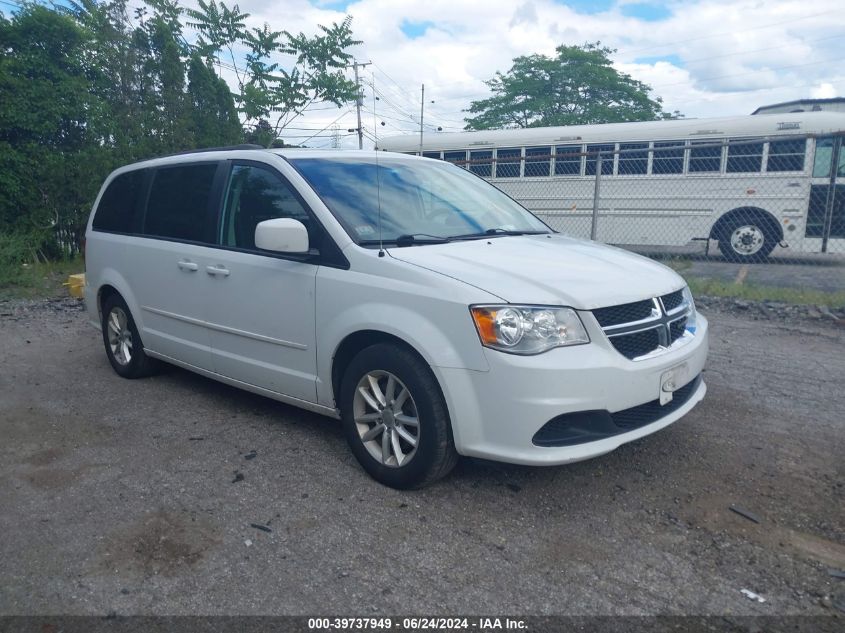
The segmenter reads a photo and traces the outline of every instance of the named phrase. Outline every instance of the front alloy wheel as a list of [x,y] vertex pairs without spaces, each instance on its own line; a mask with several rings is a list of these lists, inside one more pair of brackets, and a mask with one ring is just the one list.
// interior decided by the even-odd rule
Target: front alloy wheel
[[363,468],[377,481],[391,487],[401,489],[420,488],[446,475],[456,464],[458,457],[454,444],[448,408],[437,380],[430,367],[419,355],[403,345],[383,342],[364,348],[353,358],[345,369],[340,386],[338,402],[346,438],[352,452]]
[[356,427],[362,443],[373,458],[388,467],[401,467],[414,458],[419,442],[420,427],[416,405],[412,396],[406,385],[394,375],[386,371],[376,370],[368,373],[362,377],[358,384],[353,401],[353,413]]

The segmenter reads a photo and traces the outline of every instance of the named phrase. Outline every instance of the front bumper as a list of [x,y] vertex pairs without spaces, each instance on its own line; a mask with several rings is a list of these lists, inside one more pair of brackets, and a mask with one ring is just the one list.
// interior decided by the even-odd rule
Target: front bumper
[[666,416],[654,411],[648,423],[591,439],[586,433],[581,440],[567,445],[541,446],[534,442],[535,435],[551,420],[568,413],[597,411],[615,413],[653,404],[665,383],[667,372],[675,372],[686,377],[676,387],[688,385],[702,373],[708,352],[708,323],[699,313],[695,338],[680,349],[640,361],[629,360],[616,351],[597,327],[585,320],[592,342],[586,345],[558,348],[537,356],[520,356],[485,350],[490,367],[486,372],[447,368],[435,368],[449,407],[457,451],[463,455],[528,465],[555,465],[575,462],[608,453],[621,445],[662,429],[687,414],[706,394],[706,385],[700,379],[697,385],[690,385],[683,404],[666,407]]

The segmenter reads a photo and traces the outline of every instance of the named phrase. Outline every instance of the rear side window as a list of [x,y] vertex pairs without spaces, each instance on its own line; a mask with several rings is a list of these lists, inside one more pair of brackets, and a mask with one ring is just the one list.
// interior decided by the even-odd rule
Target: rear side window
[[142,191],[146,170],[134,170],[120,175],[113,179],[106,189],[101,198],[92,223],[93,230],[126,233],[133,232],[134,222],[138,206],[138,201]]
[[210,221],[209,206],[217,165],[205,163],[161,168],[156,170],[147,205],[144,230],[145,234],[152,236],[211,243],[214,241],[214,222]]

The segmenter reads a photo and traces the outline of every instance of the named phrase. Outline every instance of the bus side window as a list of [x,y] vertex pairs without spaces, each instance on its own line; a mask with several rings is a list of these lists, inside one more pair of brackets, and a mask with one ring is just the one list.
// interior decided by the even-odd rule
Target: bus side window
[[[620,151],[618,161],[618,175],[643,175],[647,173],[648,163],[648,142],[644,143],[620,143],[619,147]],[[633,150],[643,150],[641,151],[631,151]]]
[[448,152],[444,152],[444,160],[449,162],[456,163],[461,163],[459,166],[467,169],[466,159],[467,161],[466,151],[450,151]]
[[602,152],[602,175],[611,175],[613,172],[613,168],[615,144],[595,144],[586,146],[587,152],[585,171],[586,175],[596,175],[597,153]]
[[[690,154],[688,172],[692,173],[709,172],[720,172],[722,149],[719,139],[711,139],[709,140],[692,141],[690,149]],[[695,147],[698,145],[708,145],[704,147]]]
[[661,142],[655,142],[652,163],[652,174],[683,174],[683,169],[685,145],[683,141],[665,141]]
[[753,172],[759,172],[762,166],[763,142],[752,142],[733,140],[729,142],[727,154],[726,172],[730,173]]
[[438,150],[434,152],[430,151],[428,152],[423,152],[423,157],[428,158],[437,159],[441,159],[441,154]]
[[785,140],[770,141],[766,172],[803,171],[805,165],[806,139],[785,139]]
[[521,159],[521,148],[498,148],[497,155],[496,178],[518,178],[520,175]]
[[524,172],[525,177],[537,176],[542,177],[546,177],[550,176],[551,164],[551,153],[552,149],[549,145],[545,147],[532,147],[526,148],[525,153],[526,158]]
[[555,149],[555,160],[554,175],[580,175],[581,171],[582,155],[581,157],[582,148],[578,145],[571,145],[569,146],[557,146]]
[[471,162],[468,169],[473,173],[483,178],[492,178],[492,160],[493,154],[492,150],[485,150],[481,151],[470,151],[470,161],[482,161],[480,162]]

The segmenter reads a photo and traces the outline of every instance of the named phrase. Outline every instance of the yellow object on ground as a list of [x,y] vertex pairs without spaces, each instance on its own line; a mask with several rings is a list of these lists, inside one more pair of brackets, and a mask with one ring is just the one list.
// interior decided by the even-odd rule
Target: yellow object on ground
[[69,294],[73,297],[79,298],[83,298],[83,291],[85,283],[85,273],[81,274],[73,274],[68,277],[68,281],[63,284],[68,287]]

